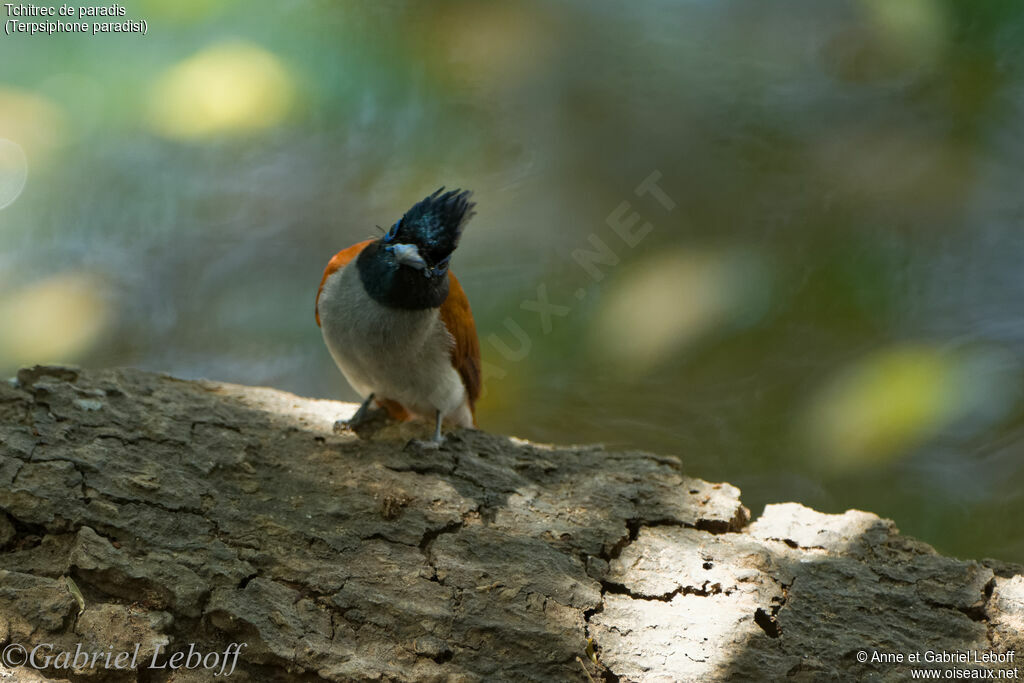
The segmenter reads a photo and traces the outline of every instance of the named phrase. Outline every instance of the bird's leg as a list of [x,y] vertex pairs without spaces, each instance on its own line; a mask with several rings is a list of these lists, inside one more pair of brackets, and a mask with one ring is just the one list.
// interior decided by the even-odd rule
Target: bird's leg
[[440,410],[436,412],[434,436],[429,440],[412,439],[407,445],[424,450],[438,450],[445,441],[442,431],[443,416]]
[[349,419],[350,424],[357,424],[365,420],[370,409],[370,406],[375,397],[375,394],[371,393],[364,401],[353,416]]
[[334,432],[355,431],[373,418],[374,416],[371,410],[371,405],[375,398],[375,394],[371,393],[360,406],[352,417],[347,420],[339,420],[334,423]]
[[432,441],[439,444],[444,440],[442,433],[442,414],[440,410],[436,411],[436,417],[435,430]]

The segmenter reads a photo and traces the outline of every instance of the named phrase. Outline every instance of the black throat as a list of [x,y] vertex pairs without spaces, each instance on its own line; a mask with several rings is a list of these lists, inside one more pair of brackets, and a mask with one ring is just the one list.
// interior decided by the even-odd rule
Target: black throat
[[393,308],[411,310],[420,310],[440,307],[448,295],[449,285],[447,272],[439,276],[428,278],[424,276],[422,272],[406,266],[397,265],[392,257],[384,251],[380,242],[373,242],[363,249],[357,258],[356,265],[362,284],[372,299],[381,304]]

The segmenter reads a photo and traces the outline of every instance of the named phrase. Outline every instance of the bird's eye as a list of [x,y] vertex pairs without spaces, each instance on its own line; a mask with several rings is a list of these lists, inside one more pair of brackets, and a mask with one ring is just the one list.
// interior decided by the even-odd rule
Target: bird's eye
[[383,241],[385,243],[389,243],[395,239],[401,220],[395,222],[395,223],[385,235],[384,234]]
[[450,254],[435,265],[434,270],[439,273],[443,273],[448,267],[451,258],[451,254]]

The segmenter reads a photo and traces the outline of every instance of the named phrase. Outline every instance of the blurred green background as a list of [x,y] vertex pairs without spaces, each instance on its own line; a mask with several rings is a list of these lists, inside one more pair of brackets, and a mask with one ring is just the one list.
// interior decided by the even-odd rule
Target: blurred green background
[[[334,252],[392,222],[411,204],[442,184],[474,189],[479,207],[454,261],[477,317],[489,379],[478,420],[488,430],[549,442],[589,442],[678,454],[694,476],[737,483],[756,514],[765,502],[795,500],[831,512],[853,507],[875,511],[950,554],[1024,561],[1024,404],[1022,398],[1024,263],[1024,5],[1014,0],[735,1],[395,2],[140,0],[126,4],[128,19],[147,19],[149,35],[0,37],[0,372],[37,362],[119,365],[286,389],[306,396],[356,398],[332,364],[313,319],[313,299],[324,265]],[[620,259],[596,280],[571,254],[592,249],[600,239]],[[608,224],[635,214],[652,228],[631,247]],[[561,309],[546,322],[533,310],[539,289]],[[654,172],[669,201],[634,189]]]

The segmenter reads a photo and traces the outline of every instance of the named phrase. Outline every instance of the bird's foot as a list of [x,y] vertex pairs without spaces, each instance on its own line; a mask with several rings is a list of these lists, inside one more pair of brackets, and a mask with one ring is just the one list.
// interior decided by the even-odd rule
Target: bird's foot
[[332,427],[335,434],[354,433],[361,438],[369,438],[387,424],[388,418],[388,412],[382,408],[361,408],[357,413],[347,420],[337,420]]
[[446,440],[442,432],[442,414],[439,409],[435,414],[435,428],[433,436],[430,440],[422,440],[414,439],[407,443],[406,448],[410,448],[420,451],[435,451],[439,450]]
[[446,440],[442,437],[440,440],[430,439],[413,439],[407,442],[405,449],[416,452],[431,452],[440,450]]

